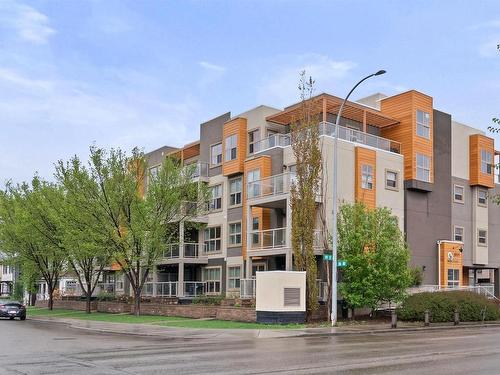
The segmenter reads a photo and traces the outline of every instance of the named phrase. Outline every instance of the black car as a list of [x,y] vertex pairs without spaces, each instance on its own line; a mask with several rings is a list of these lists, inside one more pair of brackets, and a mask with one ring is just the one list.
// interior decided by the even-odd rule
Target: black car
[[16,301],[8,300],[0,300],[0,317],[8,318],[12,320],[17,317],[21,320],[26,320],[26,310],[25,306],[21,303]]

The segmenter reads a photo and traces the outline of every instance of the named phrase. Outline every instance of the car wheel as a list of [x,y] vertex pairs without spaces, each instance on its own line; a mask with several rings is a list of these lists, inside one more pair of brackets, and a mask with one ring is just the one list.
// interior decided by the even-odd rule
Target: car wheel
[[14,320],[14,317],[9,317],[10,320]]
[[25,316],[21,316],[20,319],[22,321],[26,320],[26,316],[24,315]]

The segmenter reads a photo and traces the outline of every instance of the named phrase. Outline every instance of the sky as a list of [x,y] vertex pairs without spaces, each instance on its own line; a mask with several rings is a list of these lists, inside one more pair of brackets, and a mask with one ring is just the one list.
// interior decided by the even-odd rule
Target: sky
[[51,180],[55,161],[77,155],[86,160],[90,145],[130,149],[137,146],[147,152],[165,145],[180,146],[199,138],[199,124],[228,111],[235,115],[262,104],[280,108],[297,102],[299,71],[304,70],[315,79],[317,93],[326,92],[342,97],[363,76],[381,69],[388,73],[371,79],[358,88],[353,99],[379,92],[391,95],[413,88],[434,97],[434,108],[453,114],[453,119],[486,130],[493,117],[500,117],[500,54],[495,50],[500,41],[500,7],[496,1],[290,1],[274,0],[252,1],[164,1],[0,0],[0,187],[9,179],[15,183],[29,180],[36,173]]

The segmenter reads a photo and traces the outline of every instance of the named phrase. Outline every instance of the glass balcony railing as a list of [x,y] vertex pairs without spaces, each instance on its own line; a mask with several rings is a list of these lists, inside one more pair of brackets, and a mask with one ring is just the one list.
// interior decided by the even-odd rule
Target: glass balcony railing
[[[286,235],[287,233],[287,227],[280,228],[271,229],[252,231],[249,233],[250,243],[250,250],[271,249],[278,248],[282,248],[287,246],[287,241]],[[317,229],[318,230],[314,230],[313,245],[316,248],[321,248],[323,245],[323,238],[322,231]],[[292,243],[290,240],[288,243]]]
[[[399,154],[401,153],[401,143],[394,141],[371,134],[338,125],[338,135],[339,139],[351,142],[362,144],[379,149]],[[261,152],[274,147],[285,147],[291,145],[291,138],[290,134],[274,134],[269,137],[254,143],[254,153]],[[324,136],[335,137],[335,131],[336,127],[334,123],[322,122],[319,125],[319,135]]]
[[183,258],[198,258],[200,254],[199,251],[199,243],[191,243],[185,242],[182,246],[178,243],[168,244],[165,251],[163,253],[163,259],[176,259],[181,257],[181,251],[183,248]]
[[248,182],[247,187],[247,195],[248,199],[277,195],[282,194],[289,193],[292,184],[296,176],[295,173],[288,172],[276,175],[275,175],[252,182]]

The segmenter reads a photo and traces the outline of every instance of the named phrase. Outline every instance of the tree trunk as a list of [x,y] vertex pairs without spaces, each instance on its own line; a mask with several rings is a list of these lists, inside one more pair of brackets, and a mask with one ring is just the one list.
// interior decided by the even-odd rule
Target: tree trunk
[[140,312],[141,296],[141,292],[140,288],[136,288],[134,291],[134,315],[136,316],[140,316]]
[[86,313],[89,314],[91,313],[91,296],[90,292],[87,292],[86,297]]
[[54,290],[53,290],[52,286],[48,286],[49,298],[48,304],[48,308],[49,310],[53,310],[53,294]]

